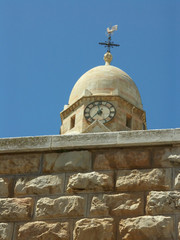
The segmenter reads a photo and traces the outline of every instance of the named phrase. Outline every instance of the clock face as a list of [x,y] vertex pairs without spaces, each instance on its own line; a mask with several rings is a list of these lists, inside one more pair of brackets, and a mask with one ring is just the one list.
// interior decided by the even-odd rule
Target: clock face
[[92,122],[96,120],[98,120],[103,123],[110,122],[108,121],[112,120],[116,113],[115,107],[109,102],[105,101],[96,101],[89,104],[88,104],[84,111],[84,115],[86,119],[88,122]]

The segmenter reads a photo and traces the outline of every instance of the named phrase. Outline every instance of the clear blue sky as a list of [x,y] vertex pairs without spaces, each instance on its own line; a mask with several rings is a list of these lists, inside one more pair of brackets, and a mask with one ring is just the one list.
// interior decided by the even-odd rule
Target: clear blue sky
[[180,4],[180,0],[153,0],[149,1],[143,0],[93,0],[89,1],[81,0],[70,0],[66,1],[56,0],[0,0],[0,107],[1,111],[0,124],[0,137],[12,137],[46,135],[53,135],[58,134],[61,123],[59,113],[63,110],[63,106],[68,103],[68,99],[73,86],[80,76],[92,67],[104,64],[103,57],[106,50],[97,42],[106,40],[105,31],[109,25],[118,24],[119,29],[113,36],[113,41],[120,44],[119,48],[112,49],[113,60],[112,65],[119,67],[130,75],[136,84],[141,94],[144,109],[147,115],[147,123],[148,129],[180,128]]

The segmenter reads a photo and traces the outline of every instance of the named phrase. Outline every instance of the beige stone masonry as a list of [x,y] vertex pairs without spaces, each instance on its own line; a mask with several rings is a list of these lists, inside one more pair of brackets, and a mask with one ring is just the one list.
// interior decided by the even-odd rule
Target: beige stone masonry
[[36,154],[30,153],[32,154],[16,154],[14,155],[10,154],[4,155],[0,155],[0,174],[20,174],[33,173],[37,173],[38,171],[40,162],[41,154]]
[[13,224],[11,223],[0,223],[0,240],[11,240],[12,238],[13,228]]
[[180,140],[180,129],[169,129],[167,130],[133,131],[83,134],[74,135],[31,137],[0,139],[0,240],[107,240],[180,240]]
[[15,153],[21,152],[19,153],[26,152],[36,152],[36,151],[40,152],[44,151],[51,150],[51,148],[52,136],[38,136],[34,137],[26,137],[8,138],[4,138],[0,139],[0,152],[3,153]]
[[90,192],[95,191],[93,192],[112,191],[113,189],[114,184],[113,181],[113,175],[110,173],[105,173],[92,172],[88,173],[80,173],[70,176],[69,181],[67,187],[67,192],[71,193],[76,192]]
[[146,169],[140,170],[126,170],[118,171],[117,179],[116,184],[116,189],[119,191],[139,191],[160,190],[170,190],[171,186],[171,169],[166,168],[168,169],[152,169],[144,170]]
[[147,214],[151,215],[168,214],[179,213],[180,215],[180,192],[176,191],[169,191],[165,192],[161,191],[151,191],[147,197],[147,203],[146,210]]
[[61,240],[69,240],[69,224],[66,222],[62,223],[58,222],[54,223],[49,223],[42,221],[37,221],[35,222],[30,222],[19,226],[18,232],[17,235],[17,240]]
[[0,221],[4,222],[7,221],[17,221],[30,220],[32,216],[33,208],[33,199],[31,198],[1,198],[0,201]]
[[157,167],[166,167],[179,166],[180,168],[180,148],[178,147],[162,147],[164,148],[160,147],[159,148],[155,148],[153,152],[153,165]]
[[10,182],[8,178],[0,178],[0,197],[8,197],[9,193],[9,186]]
[[94,166],[94,170],[105,170],[109,169],[138,168],[146,168],[150,167],[150,151],[148,150],[140,149],[136,150],[132,149],[125,150],[127,149],[117,150],[119,149],[115,149],[113,150],[100,151],[95,152]]
[[64,197],[54,198],[56,199],[46,197],[38,200],[37,203],[35,214],[35,218],[38,220],[50,219],[62,217],[77,217],[84,216],[85,208],[85,201],[83,197],[77,196],[62,196]]
[[62,193],[63,190],[64,174],[60,174],[62,175],[49,175],[41,176],[34,178],[32,178],[26,177],[18,179],[15,186],[15,195],[17,196],[32,195],[49,194],[53,194]]
[[73,151],[76,149],[90,149],[97,148],[95,149],[105,148],[116,147],[153,146],[175,144],[180,144],[180,129],[162,129],[160,130],[150,130],[146,131],[142,130],[130,131],[125,131],[105,133],[92,133],[73,135],[66,135],[44,136],[31,137],[15,138],[5,138],[0,139],[0,153],[35,152],[63,150],[68,150],[72,149]]
[[179,168],[175,170],[175,178],[174,185],[174,189],[179,190],[180,190],[180,168]]
[[173,220],[171,217],[159,216],[141,216],[141,217],[122,219],[119,224],[120,235],[120,239],[125,240],[171,240],[175,240],[175,234],[173,230]]
[[120,194],[116,194],[108,195],[106,194],[101,197],[94,196],[91,203],[90,215],[93,216],[114,216],[123,217],[136,216],[143,215],[144,213],[144,198],[143,194],[130,194],[122,193]]
[[110,216],[109,210],[110,212],[109,208],[105,202],[103,198],[103,196],[95,196],[92,198],[90,210],[90,214],[88,214],[92,217]]
[[86,219],[82,219],[76,222],[75,228],[73,234],[73,240],[115,240],[114,227],[113,219],[109,218],[99,219],[90,219],[84,218]]
[[71,152],[58,153],[54,153],[44,154],[44,163],[43,172],[48,173],[54,172],[75,171],[86,171],[90,170],[91,162],[91,153],[88,151],[69,151]]
[[51,150],[62,149],[79,149],[106,148],[114,147],[141,146],[165,145],[180,143],[180,129],[166,129],[164,130],[156,130],[146,131],[142,130],[138,131],[125,131],[106,133],[80,134],[76,135],[62,136],[53,136],[52,141]]

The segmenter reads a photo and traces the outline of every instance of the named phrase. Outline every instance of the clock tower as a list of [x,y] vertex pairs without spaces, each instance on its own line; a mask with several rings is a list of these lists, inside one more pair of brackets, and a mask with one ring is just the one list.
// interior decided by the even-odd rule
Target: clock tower
[[[130,130],[146,130],[146,115],[143,109],[141,98],[138,90],[135,84],[129,75],[120,69],[111,65],[112,57],[110,50],[110,46],[119,46],[111,42],[111,32],[109,32],[108,42],[99,43],[108,47],[108,50],[104,56],[105,65],[94,67],[81,76],[74,86],[70,95],[68,105],[65,105],[64,110],[60,113],[62,125],[60,131],[61,134],[75,134],[93,132],[129,131]],[[108,28],[107,30],[112,31],[114,30]]]

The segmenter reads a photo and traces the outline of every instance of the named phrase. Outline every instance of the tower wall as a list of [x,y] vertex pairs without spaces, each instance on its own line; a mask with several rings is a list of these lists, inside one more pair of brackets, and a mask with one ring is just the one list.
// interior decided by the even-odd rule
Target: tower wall
[[[78,101],[61,112],[61,119],[62,123],[61,128],[61,134],[82,133],[93,123],[87,121],[84,116],[84,111],[87,105],[95,101],[103,101],[110,102],[115,107],[116,111],[114,118],[110,121],[104,124],[109,130],[113,132],[113,131],[136,130],[141,130],[146,129],[146,115],[144,111],[138,108],[137,108],[125,100],[118,96],[110,96],[106,95],[108,96],[84,96],[78,100]],[[127,120],[128,116],[130,117],[131,121],[130,125],[127,124]],[[74,123],[72,126],[72,121],[74,117]]]
[[74,135],[64,136],[52,136],[32,137],[0,139],[0,239],[11,240],[49,239],[78,240],[86,239],[115,240],[121,239],[126,240],[140,239],[177,240],[180,236],[180,129],[172,129],[170,130],[136,131]]

